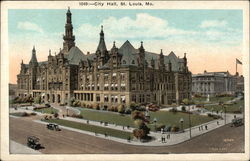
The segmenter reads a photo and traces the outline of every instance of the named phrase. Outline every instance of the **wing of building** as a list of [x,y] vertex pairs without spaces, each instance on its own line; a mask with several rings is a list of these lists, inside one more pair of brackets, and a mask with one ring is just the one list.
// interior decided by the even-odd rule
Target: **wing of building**
[[107,107],[111,105],[125,104],[128,106],[131,102],[142,103],[156,103],[163,106],[175,103],[178,104],[185,98],[190,98],[191,94],[191,73],[188,69],[186,55],[182,58],[176,57],[174,51],[164,56],[162,49],[157,53],[148,52],[144,49],[143,42],[139,43],[138,48],[134,47],[128,40],[122,46],[118,48],[114,42],[112,48],[108,50],[105,43],[103,27],[101,26],[100,39],[95,53],[91,53],[84,54],[75,44],[75,37],[73,34],[73,26],[71,20],[71,13],[69,9],[66,14],[65,34],[63,37],[63,49],[53,57],[50,50],[48,54],[48,61],[42,62],[37,62],[35,46],[32,51],[32,56],[29,64],[21,63],[21,72],[17,75],[18,89],[17,94],[20,96],[41,96],[44,102],[62,103],[66,103],[73,97],[88,104],[95,103],[99,103],[102,107]]
[[204,73],[192,75],[192,94],[197,94],[202,96],[206,96],[208,95],[213,96],[225,94],[234,94],[237,92],[243,92],[244,90],[244,81],[243,77],[238,77],[238,75],[231,75],[228,71],[224,72],[210,72],[204,71]]

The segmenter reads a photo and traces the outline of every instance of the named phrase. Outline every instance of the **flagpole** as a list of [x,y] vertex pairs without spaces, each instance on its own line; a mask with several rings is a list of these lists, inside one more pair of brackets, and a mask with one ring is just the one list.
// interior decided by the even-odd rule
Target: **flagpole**
[[237,66],[238,62],[237,64],[237,58],[236,61],[236,76],[237,74]]

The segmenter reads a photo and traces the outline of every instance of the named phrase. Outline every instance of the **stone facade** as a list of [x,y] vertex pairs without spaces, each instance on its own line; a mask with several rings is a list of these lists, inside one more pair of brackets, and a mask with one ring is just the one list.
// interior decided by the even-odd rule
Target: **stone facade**
[[109,51],[106,47],[103,28],[101,28],[100,39],[96,52],[91,54],[90,53],[84,54],[75,44],[75,37],[73,34],[73,28],[71,20],[71,13],[68,9],[66,16],[65,34],[63,37],[63,49],[53,57],[49,50],[48,61],[37,62],[35,46],[32,51],[32,57],[28,65],[21,62],[21,70],[17,77],[18,88],[17,95],[22,96],[32,95],[33,97],[41,95],[44,102],[66,103],[73,97],[77,100],[87,103],[98,103],[103,107],[113,105],[124,104],[128,105],[132,102],[141,103],[146,103],[153,102],[159,105],[179,104],[185,98],[191,98],[191,82],[192,80],[191,73],[188,69],[186,55],[182,58],[177,57],[172,51],[168,56],[163,55],[162,49],[159,54],[149,52],[145,50],[142,41],[139,48],[136,50],[128,40],[119,48],[117,48],[115,42]]
[[208,72],[204,71],[204,73],[200,74],[193,75],[192,78],[192,94],[196,94],[200,95],[205,96],[209,95],[212,96],[223,94],[234,94],[236,90],[236,77],[235,75],[231,75],[228,71],[226,72]]

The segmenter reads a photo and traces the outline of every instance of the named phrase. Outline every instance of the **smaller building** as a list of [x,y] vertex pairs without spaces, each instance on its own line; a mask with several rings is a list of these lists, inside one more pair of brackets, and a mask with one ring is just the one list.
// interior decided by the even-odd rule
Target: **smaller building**
[[204,71],[204,73],[192,75],[192,92],[193,96],[195,94],[203,96],[214,96],[224,94],[235,94],[236,91],[237,77],[236,75],[231,75],[228,71],[224,72],[210,72]]
[[237,73],[236,76],[236,92],[239,93],[244,93],[244,79],[243,75],[238,76],[240,75]]

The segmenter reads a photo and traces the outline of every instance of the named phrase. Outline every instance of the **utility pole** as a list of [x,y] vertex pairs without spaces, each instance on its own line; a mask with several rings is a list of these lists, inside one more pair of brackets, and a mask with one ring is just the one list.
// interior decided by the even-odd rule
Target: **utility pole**
[[189,106],[189,126],[190,138],[191,140],[191,117],[190,104]]

